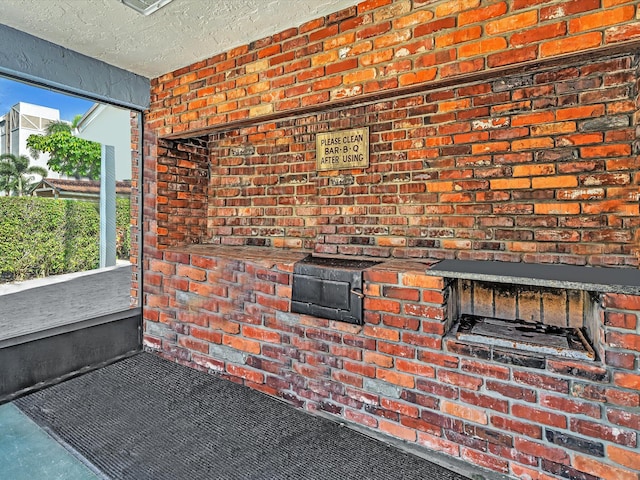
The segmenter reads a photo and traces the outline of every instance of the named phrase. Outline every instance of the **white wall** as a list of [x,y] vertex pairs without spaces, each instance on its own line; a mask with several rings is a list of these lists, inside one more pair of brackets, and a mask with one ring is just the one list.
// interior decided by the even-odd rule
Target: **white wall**
[[115,147],[116,172],[116,180],[124,180],[131,179],[131,137],[130,114],[129,110],[107,105],[94,105],[81,121],[78,128],[78,137],[98,142],[104,145],[111,145]]

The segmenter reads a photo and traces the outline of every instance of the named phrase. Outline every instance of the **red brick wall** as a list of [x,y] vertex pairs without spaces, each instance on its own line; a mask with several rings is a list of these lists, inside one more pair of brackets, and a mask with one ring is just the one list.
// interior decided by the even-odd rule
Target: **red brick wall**
[[[158,194],[158,244],[204,242],[302,248],[318,252],[383,257],[433,257],[637,267],[638,174],[636,142],[637,64],[632,53],[634,37],[640,38],[635,2],[601,1],[480,2],[422,2],[374,0],[218,55],[154,80],[146,128],[158,136],[190,137],[160,151],[160,175],[167,177]],[[371,166],[367,169],[316,174],[314,132],[362,126],[371,127]],[[184,210],[196,212],[178,232],[170,228],[173,216],[184,222]],[[208,208],[208,228],[202,232],[201,209]],[[209,172],[212,180],[208,192],[198,180]],[[255,153],[243,155],[236,153],[249,145]],[[346,95],[353,106],[338,103]],[[194,191],[188,209],[185,194]]]
[[209,160],[207,148],[193,139],[188,144],[169,141],[159,141],[158,146],[158,161],[155,171],[157,177],[155,197],[158,226],[157,231],[158,241],[162,246],[198,243],[206,238],[207,214],[207,188],[209,181]]
[[365,324],[360,326],[289,313],[292,264],[305,255],[291,251],[245,247],[196,247],[165,250],[162,256],[149,262],[145,346],[171,360],[220,375],[312,411],[322,411],[340,419],[372,428],[401,440],[450,455],[497,472],[532,479],[638,480],[640,408],[640,338],[639,329],[640,297],[612,294],[602,296],[600,361],[588,362],[548,357],[460,342],[447,334],[447,303],[454,302],[444,278],[424,275],[426,264],[397,260],[366,270]]
[[[639,221],[638,163],[635,154],[636,69],[634,55],[624,55],[556,68],[456,86],[418,94],[243,127],[210,135],[211,187],[209,191],[209,229],[203,242],[234,245],[243,244],[310,249],[319,253],[387,257],[424,257],[602,265],[637,266],[634,237]],[[370,168],[317,173],[315,159],[315,132],[360,127],[370,127]]]
[[[556,478],[638,480],[640,403],[638,296],[606,294],[596,342],[601,358],[591,364],[472,348],[447,336],[449,292],[443,279],[424,275],[426,265],[406,259],[449,258],[637,267],[638,221],[637,113],[638,101],[637,47],[640,42],[638,2],[619,0],[410,1],[368,0],[348,9],[231,50],[153,80],[150,111],[145,114],[143,236],[145,347],[176,361],[220,374],[305,408],[324,412],[515,477],[545,480]],[[391,259],[367,273],[365,326],[357,326],[289,313],[292,264],[310,251]],[[366,170],[315,172],[315,132],[369,125],[371,133],[371,166]],[[184,247],[205,241],[218,247]],[[227,245],[247,247],[229,253]]]
[[369,94],[444,81],[456,84],[456,79],[480,72],[499,77],[501,69],[524,63],[597,50],[603,47],[620,45],[640,37],[640,24],[637,19],[637,2],[621,0],[515,0],[511,1],[469,0],[366,0],[353,7],[216,55],[153,80],[149,126],[161,135],[181,134],[240,120],[278,114],[294,109],[321,105],[347,98],[363,97]]

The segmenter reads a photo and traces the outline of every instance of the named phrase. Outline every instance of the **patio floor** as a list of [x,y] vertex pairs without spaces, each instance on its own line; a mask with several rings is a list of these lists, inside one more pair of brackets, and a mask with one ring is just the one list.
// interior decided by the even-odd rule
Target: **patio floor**
[[[299,479],[310,480],[344,479],[463,480],[467,478],[426,460],[364,435],[324,418],[310,415],[277,400],[229,381],[169,362],[150,354],[142,353],[22,398],[1,408],[17,407],[43,429],[49,432],[89,466],[83,473],[93,475],[92,471],[111,479]],[[13,462],[0,462],[0,478],[16,478],[10,474],[18,459]],[[5,443],[12,441],[3,432],[0,436],[0,454],[10,448]],[[39,478],[36,473],[24,478]],[[31,467],[22,463],[22,471]]]
[[37,335],[74,324],[130,309],[131,275],[131,265],[127,262],[112,267],[49,277],[10,284],[0,284],[0,295],[2,306],[0,313],[0,347],[9,340],[24,337]]

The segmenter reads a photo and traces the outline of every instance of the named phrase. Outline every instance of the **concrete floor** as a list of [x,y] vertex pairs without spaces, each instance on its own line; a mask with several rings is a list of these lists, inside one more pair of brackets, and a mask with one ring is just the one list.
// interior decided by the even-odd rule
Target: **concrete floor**
[[102,316],[128,309],[130,304],[131,265],[127,262],[113,267],[45,278],[16,283],[0,285],[0,348],[3,340],[19,337]]
[[10,480],[94,480],[103,478],[92,471],[18,409],[13,403],[0,406],[0,478]]

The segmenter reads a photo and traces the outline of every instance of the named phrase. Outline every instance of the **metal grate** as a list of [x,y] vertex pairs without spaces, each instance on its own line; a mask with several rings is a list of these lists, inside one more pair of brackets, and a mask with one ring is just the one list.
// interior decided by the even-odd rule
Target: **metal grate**
[[459,340],[515,349],[534,353],[552,355],[576,359],[595,360],[595,352],[589,344],[581,330],[577,328],[566,328],[514,320],[508,320],[470,315],[462,315],[456,335]]

